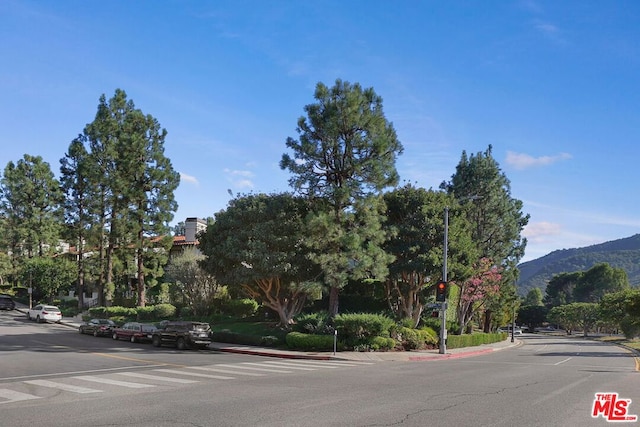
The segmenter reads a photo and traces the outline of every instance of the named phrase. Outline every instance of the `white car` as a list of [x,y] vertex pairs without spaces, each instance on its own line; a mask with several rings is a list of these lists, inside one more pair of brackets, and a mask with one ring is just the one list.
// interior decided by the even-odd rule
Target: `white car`
[[[512,326],[510,325],[498,329],[498,332],[508,333],[506,334],[511,335],[512,331]],[[522,335],[522,330],[520,327],[516,326],[514,330],[513,328],[513,335]]]
[[59,308],[55,306],[39,304],[33,308],[28,310],[27,315],[27,319],[37,321],[38,323],[47,321],[59,323],[62,318],[62,314]]

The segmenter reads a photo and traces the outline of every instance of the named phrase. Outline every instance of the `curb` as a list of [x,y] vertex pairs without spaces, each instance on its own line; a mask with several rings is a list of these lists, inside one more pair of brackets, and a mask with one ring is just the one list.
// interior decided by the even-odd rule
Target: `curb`
[[209,349],[220,352],[240,354],[261,356],[277,358],[288,359],[295,359],[318,360],[333,360],[336,359],[332,356],[317,355],[301,354],[281,353],[277,353],[265,351],[247,349],[229,348],[218,348],[209,346]]

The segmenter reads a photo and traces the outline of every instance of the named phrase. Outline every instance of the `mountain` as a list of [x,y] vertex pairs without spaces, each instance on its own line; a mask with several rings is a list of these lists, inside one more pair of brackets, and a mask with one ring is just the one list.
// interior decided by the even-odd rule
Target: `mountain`
[[607,263],[614,267],[624,269],[627,273],[631,286],[640,286],[640,233],[630,237],[581,248],[557,250],[537,259],[519,264],[520,276],[517,285],[519,295],[524,296],[534,287],[540,288],[544,295],[548,280],[555,275],[566,272],[586,271],[596,264],[601,263]]

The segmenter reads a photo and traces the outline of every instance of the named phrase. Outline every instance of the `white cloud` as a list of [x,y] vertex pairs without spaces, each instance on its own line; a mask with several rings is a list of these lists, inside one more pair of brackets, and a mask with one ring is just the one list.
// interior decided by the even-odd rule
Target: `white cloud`
[[199,184],[198,180],[195,177],[182,172],[180,172],[180,178],[181,182],[188,182],[194,184]]
[[566,45],[567,43],[566,39],[563,36],[563,32],[557,26],[547,22],[535,21],[533,25],[536,30],[549,40],[559,45]]
[[232,176],[251,177],[254,175],[253,172],[245,170],[238,170],[224,169],[224,172],[228,175]]
[[506,158],[506,163],[520,170],[535,167],[549,165],[561,161],[570,159],[573,157],[568,153],[561,153],[554,156],[544,156],[536,157],[523,153],[516,153],[508,150]]
[[538,222],[534,223],[529,223],[524,229],[522,233],[528,240],[535,241],[543,241],[546,237],[551,236],[560,235],[562,232],[562,228],[560,224],[548,222]]

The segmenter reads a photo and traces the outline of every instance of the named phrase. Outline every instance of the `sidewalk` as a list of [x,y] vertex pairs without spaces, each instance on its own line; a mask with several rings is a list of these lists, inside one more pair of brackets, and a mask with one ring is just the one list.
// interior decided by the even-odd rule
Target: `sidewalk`
[[[306,352],[276,349],[272,348],[241,345],[225,343],[213,342],[209,345],[210,349],[216,351],[288,359],[352,361],[422,361],[451,359],[468,357],[491,353],[497,351],[521,345],[521,341],[517,339],[513,343],[508,339],[501,342],[479,346],[454,349],[447,349],[445,354],[440,354],[438,349],[414,351],[374,352],[355,352],[351,351],[329,352]],[[77,329],[82,322],[81,316],[62,318],[61,324],[70,327]],[[26,314],[27,306],[17,305],[16,310]]]

